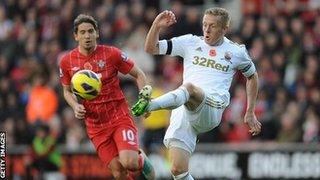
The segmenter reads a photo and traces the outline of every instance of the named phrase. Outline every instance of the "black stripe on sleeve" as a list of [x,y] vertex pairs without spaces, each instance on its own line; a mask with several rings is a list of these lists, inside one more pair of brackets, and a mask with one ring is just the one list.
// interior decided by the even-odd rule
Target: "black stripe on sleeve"
[[252,65],[250,64],[244,67],[244,68],[240,70],[243,74],[244,73],[250,69]]
[[166,55],[171,55],[172,49],[172,41],[170,40],[166,40],[167,42],[167,46],[168,44],[167,48]]

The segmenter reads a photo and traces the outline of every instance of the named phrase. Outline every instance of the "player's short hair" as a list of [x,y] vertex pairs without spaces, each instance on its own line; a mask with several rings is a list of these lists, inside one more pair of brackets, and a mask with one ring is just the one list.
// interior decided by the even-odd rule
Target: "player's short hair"
[[206,10],[205,11],[204,15],[208,15],[219,16],[220,18],[220,22],[223,28],[224,27],[229,26],[230,22],[230,17],[229,13],[226,9],[218,7],[213,7],[215,8],[210,8]]
[[74,21],[73,26],[74,24],[74,33],[77,33],[78,29],[78,26],[83,23],[88,23],[92,24],[95,30],[97,31],[98,29],[98,23],[92,16],[85,14],[82,14],[78,15]]

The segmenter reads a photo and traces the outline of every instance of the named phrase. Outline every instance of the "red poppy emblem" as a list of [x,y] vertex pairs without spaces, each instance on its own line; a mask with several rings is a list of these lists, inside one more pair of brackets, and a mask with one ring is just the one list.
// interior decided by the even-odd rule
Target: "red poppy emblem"
[[209,51],[209,55],[212,56],[216,56],[216,50],[215,49],[212,49]]
[[87,61],[84,65],[84,69],[91,70],[92,70],[92,65],[88,62]]

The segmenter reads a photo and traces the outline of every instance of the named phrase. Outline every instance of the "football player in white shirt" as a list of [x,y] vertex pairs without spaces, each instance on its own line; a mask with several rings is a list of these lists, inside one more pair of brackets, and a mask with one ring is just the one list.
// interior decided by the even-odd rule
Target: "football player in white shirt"
[[197,135],[208,131],[219,125],[224,109],[228,106],[230,99],[229,88],[230,88],[233,76],[238,69],[247,79],[246,87],[247,97],[247,107],[244,120],[248,125],[253,136],[260,133],[261,129],[261,124],[257,119],[254,112],[258,89],[258,76],[254,65],[244,45],[240,45],[229,40],[224,36],[229,28],[230,18],[229,14],[224,8],[210,8],[205,11],[203,18],[203,37],[195,36],[190,34],[173,38],[170,40],[159,40],[159,34],[161,29],[168,27],[176,22],[175,15],[170,11],[164,11],[156,17],[147,35],[145,45],[145,49],[148,53],[177,56],[182,56],[184,66],[183,83],[180,87],[161,96],[155,99],[150,99],[152,89],[151,86],[145,86],[139,94],[139,100],[132,108],[132,113],[136,116],[145,115],[152,111],[162,109],[173,109],[168,129],[164,138],[164,144],[169,149],[171,168],[171,172],[174,179],[192,180],[193,178],[188,171],[189,160],[191,155],[195,149]]

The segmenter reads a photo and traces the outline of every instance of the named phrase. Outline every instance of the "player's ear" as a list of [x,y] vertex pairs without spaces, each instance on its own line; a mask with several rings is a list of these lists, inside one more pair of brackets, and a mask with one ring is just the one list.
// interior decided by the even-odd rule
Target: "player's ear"
[[230,21],[228,21],[224,27],[224,31],[227,32],[229,30],[230,26]]
[[227,33],[229,29],[229,24],[228,24],[224,26],[223,29],[224,33]]
[[99,38],[99,31],[97,29],[96,33],[96,37]]
[[79,38],[78,39],[78,34],[76,33],[72,33],[74,34],[74,38],[77,42]]

